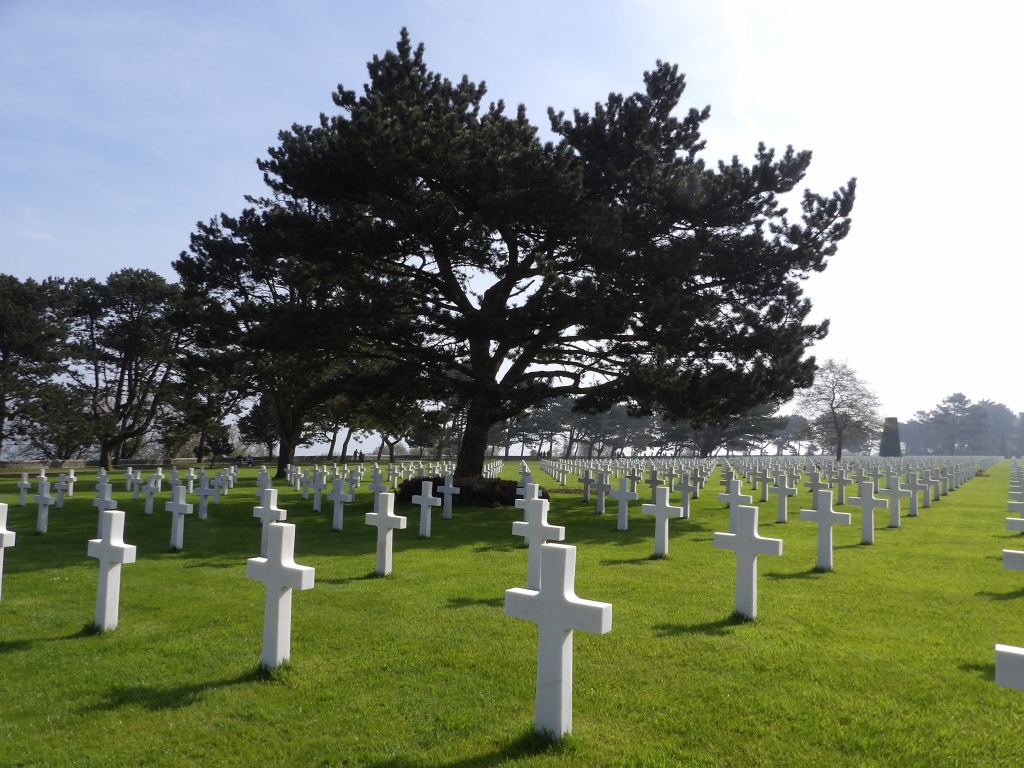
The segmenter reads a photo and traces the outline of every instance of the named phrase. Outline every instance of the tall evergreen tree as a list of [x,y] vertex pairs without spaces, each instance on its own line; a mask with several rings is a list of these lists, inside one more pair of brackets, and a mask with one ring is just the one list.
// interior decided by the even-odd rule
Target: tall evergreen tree
[[[798,282],[810,272],[822,270],[849,228],[855,181],[825,197],[805,191],[795,220],[780,200],[804,178],[811,153],[758,148],[749,167],[735,158],[714,168],[703,161],[701,129],[710,111],[691,109],[676,117],[686,82],[675,66],[659,62],[644,78],[644,89],[628,96],[612,94],[591,113],[548,113],[555,141],[543,143],[522,105],[510,115],[501,101],[484,106],[485,87],[464,77],[455,83],[426,68],[423,45],[414,49],[404,29],[396,49],[372,60],[362,96],[340,87],[333,97],[341,113],[285,132],[260,167],[273,194],[246,215],[251,219],[290,205],[304,230],[300,243],[279,249],[288,265],[331,276],[362,274],[378,276],[389,303],[389,320],[401,320],[405,327],[371,326],[376,348],[428,375],[402,386],[429,385],[420,394],[466,412],[457,475],[480,473],[490,427],[554,396],[578,393],[593,410],[621,402],[635,409],[663,407],[675,418],[709,418],[738,413],[810,384],[815,365],[804,350],[826,333],[826,325],[806,322],[810,307]],[[246,246],[244,218],[201,230],[193,257],[218,250],[214,240]],[[213,290],[238,279],[228,269]],[[182,258],[183,275],[191,274],[189,255]]]

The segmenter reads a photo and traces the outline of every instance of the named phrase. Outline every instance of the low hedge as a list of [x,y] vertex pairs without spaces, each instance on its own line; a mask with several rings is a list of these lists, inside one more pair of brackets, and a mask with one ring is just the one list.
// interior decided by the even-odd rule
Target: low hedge
[[[460,489],[460,493],[453,496],[453,504],[496,508],[515,505],[517,482],[513,480],[478,477],[455,478],[454,485]],[[434,495],[440,495],[437,489],[444,485],[445,477],[430,477],[428,478],[414,478],[402,482],[398,487],[396,500],[401,503],[411,503],[413,495],[420,494],[423,480],[433,481]],[[539,491],[540,498],[549,499],[549,494],[541,487]]]

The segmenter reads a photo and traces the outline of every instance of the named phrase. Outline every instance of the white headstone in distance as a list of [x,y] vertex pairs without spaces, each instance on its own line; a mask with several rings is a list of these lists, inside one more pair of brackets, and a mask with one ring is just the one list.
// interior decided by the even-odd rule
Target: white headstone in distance
[[295,564],[294,557],[295,525],[289,523],[273,522],[268,524],[269,531],[268,552],[266,556],[251,558],[247,560],[247,578],[265,583],[266,595],[261,663],[264,668],[273,669],[290,658],[292,589],[306,590],[314,587],[315,568]]
[[23,507],[27,505],[28,492],[32,489],[32,485],[28,478],[28,473],[23,471],[20,475],[20,479],[16,486],[19,492],[19,506]]
[[170,547],[172,551],[179,551],[183,549],[184,520],[186,515],[192,514],[193,506],[185,502],[185,486],[176,486],[172,493],[172,500],[165,503],[165,511],[170,512],[172,516]]
[[510,589],[505,592],[505,615],[535,622],[538,628],[535,731],[559,739],[572,731],[572,672],[573,631],[577,629],[602,635],[612,631],[612,608],[611,604],[581,599],[575,595],[574,588],[576,547],[557,544],[544,544],[541,551],[543,580],[541,590]]
[[39,485],[38,494],[33,498],[37,506],[37,514],[36,533],[46,533],[48,526],[48,511],[50,506],[54,505],[55,499],[49,494],[50,488],[50,482],[47,480],[40,480]]
[[207,519],[209,499],[217,495],[217,489],[210,486],[209,477],[203,472],[199,477],[199,486],[195,492],[199,499],[198,519]]
[[683,511],[681,507],[673,506],[668,503],[669,488],[664,485],[658,485],[654,487],[655,499],[653,504],[643,504],[641,508],[642,513],[646,515],[653,515],[655,519],[655,534],[654,557],[666,557],[668,553],[669,542],[668,531],[668,519],[678,519],[683,517]]
[[378,527],[375,572],[379,576],[386,576],[392,572],[393,560],[393,530],[398,529],[405,529],[407,524],[407,517],[394,515],[394,494],[381,492],[378,496],[378,510],[374,512],[365,514],[365,524]]
[[54,484],[53,488],[56,493],[55,503],[54,505],[56,509],[63,509],[65,497],[67,491],[68,483],[66,475],[62,473],[58,476],[58,480]]
[[93,502],[93,506],[98,510],[97,525],[97,538],[102,537],[102,531],[103,511],[115,509],[117,505],[116,501],[112,499],[112,487],[110,483],[104,481],[97,483],[97,495]]
[[735,514],[737,508],[742,505],[748,505],[752,503],[753,499],[751,495],[747,495],[740,493],[741,487],[740,481],[736,479],[732,479],[727,481],[728,492],[718,494],[718,499],[724,502],[728,505],[730,511],[729,516],[729,532],[736,533],[736,525]]
[[806,522],[814,522],[818,524],[818,540],[816,568],[820,570],[833,570],[833,542],[832,529],[834,525],[850,525],[853,517],[848,513],[836,512],[832,506],[832,491],[820,489],[814,492],[815,509],[811,510],[803,509],[800,513],[800,520]]
[[461,495],[461,489],[454,486],[453,478],[453,474],[449,473],[445,475],[445,481],[443,485],[437,489],[442,496],[443,500],[442,511],[442,519],[451,519],[453,514],[453,504],[452,495]]
[[858,496],[849,498],[848,502],[852,505],[859,506],[862,511],[862,529],[861,544],[874,544],[874,509],[884,509],[888,506],[885,501],[874,496],[874,485],[872,480],[860,480],[858,484]]
[[432,507],[436,507],[441,506],[442,502],[441,498],[433,496],[433,484],[431,480],[423,480],[421,483],[421,490],[420,494],[412,496],[412,503],[418,505],[420,509],[419,534],[421,538],[430,538],[431,534],[431,527]]
[[121,565],[136,562],[136,546],[124,544],[123,537],[125,517],[124,511],[114,509],[102,511],[102,532],[100,538],[89,540],[87,550],[88,556],[98,559],[100,566],[95,614],[95,626],[101,631],[109,631],[116,628],[118,621]]
[[271,523],[284,521],[287,517],[286,510],[277,508],[277,502],[278,490],[274,488],[267,488],[260,492],[260,504],[254,507],[253,516],[261,521],[261,539],[260,552],[262,557],[267,557],[269,542],[269,527]]
[[5,503],[0,503],[0,597],[2,597],[3,563],[5,549],[15,545],[16,536],[15,532],[7,529],[8,505]]
[[[516,536],[522,536],[528,548],[527,588],[535,590],[541,587],[541,546],[549,540],[560,541],[564,540],[565,531],[564,527],[550,524],[547,520],[549,501],[530,493],[532,497],[516,500],[515,505],[524,510],[524,520],[513,522],[512,533]],[[527,484],[526,491],[536,491],[537,485]]]
[[344,490],[344,479],[339,475],[333,478],[331,491],[325,496],[328,500],[333,502],[332,519],[332,530],[343,530],[344,522],[344,505],[354,500],[354,494]]
[[618,510],[617,529],[623,531],[628,530],[629,502],[638,500],[639,496],[638,492],[629,490],[630,480],[629,476],[621,476],[619,480],[619,486],[618,490],[613,490],[609,495],[618,502]]
[[897,528],[901,527],[900,504],[900,499],[911,496],[911,491],[901,486],[899,475],[890,475],[887,479],[887,487],[876,491],[877,496],[887,499],[890,515],[890,527]]
[[762,555],[782,556],[784,542],[780,539],[761,537],[758,533],[758,507],[742,505],[737,508],[736,520],[737,528],[736,533],[714,532],[713,537],[714,547],[736,552],[735,611],[747,619],[755,619],[757,615],[757,556]]
[[[148,479],[143,487],[143,492],[145,497],[144,504],[144,515],[153,515],[153,509],[154,497],[156,493],[156,488],[152,477]],[[184,488],[184,486],[172,486],[172,488],[180,487]],[[174,492],[172,490],[172,497]]]
[[797,487],[789,485],[789,476],[784,472],[780,472],[776,474],[775,483],[767,488],[767,492],[777,496],[777,523],[788,523],[788,498],[797,494]]

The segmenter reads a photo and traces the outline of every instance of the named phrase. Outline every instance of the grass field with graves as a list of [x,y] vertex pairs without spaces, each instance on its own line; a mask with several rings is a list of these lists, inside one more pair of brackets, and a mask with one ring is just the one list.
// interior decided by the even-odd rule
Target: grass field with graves
[[183,552],[170,553],[166,486],[150,518],[126,492],[114,493],[126,515],[125,541],[138,547],[138,562],[123,567],[119,627],[101,636],[91,632],[98,566],[86,553],[86,540],[95,536],[94,473],[80,472],[75,497],[50,513],[49,534],[34,535],[35,507],[16,507],[15,476],[0,477],[0,500],[10,503],[8,526],[17,532],[17,546],[7,550],[0,613],[0,766],[236,765],[241,766],[455,766],[528,765],[629,766],[1016,766],[1024,764],[1024,695],[993,684],[995,642],[1024,646],[1024,574],[1002,570],[1001,548],[1024,548],[1022,537],[1004,530],[1009,464],[1003,462],[893,530],[884,511],[876,515],[876,545],[860,546],[860,520],[835,530],[835,571],[815,573],[816,528],[792,512],[811,503],[807,490],[791,501],[789,524],[774,524],[774,499],[762,505],[761,534],[785,539],[785,556],[760,558],[759,619],[741,623],[732,620],[735,556],[712,547],[712,532],[727,530],[728,512],[717,498],[717,472],[694,505],[692,519],[671,521],[669,558],[652,560],[653,522],[634,505],[628,532],[617,532],[614,505],[601,517],[577,495],[554,494],[548,520],[566,528],[566,543],[577,545],[576,593],[614,605],[613,629],[606,637],[575,633],[574,735],[556,747],[532,737],[537,630],[533,624],[503,615],[503,590],[525,585],[526,553],[510,529],[520,510],[456,507],[453,521],[435,513],[431,540],[417,537],[418,508],[399,505],[410,526],[395,534],[393,576],[373,579],[375,530],[362,523],[372,499],[365,483],[340,532],[330,530],[330,503],[321,514],[282,484],[278,503],[297,526],[295,561],[317,568],[315,589],[293,593],[292,662],[268,678],[258,673],[265,587],[246,578],[246,558],[259,554],[260,529],[254,518],[255,470],[242,471],[242,481],[205,520],[186,520]]

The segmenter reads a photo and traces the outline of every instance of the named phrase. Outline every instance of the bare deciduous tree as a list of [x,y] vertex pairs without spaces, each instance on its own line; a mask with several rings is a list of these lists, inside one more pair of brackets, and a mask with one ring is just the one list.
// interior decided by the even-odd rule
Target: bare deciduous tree
[[798,408],[810,424],[816,439],[825,446],[833,449],[837,460],[841,459],[844,447],[865,442],[877,434],[880,422],[879,411],[880,403],[876,395],[848,364],[829,359],[817,371],[814,384],[798,396]]

